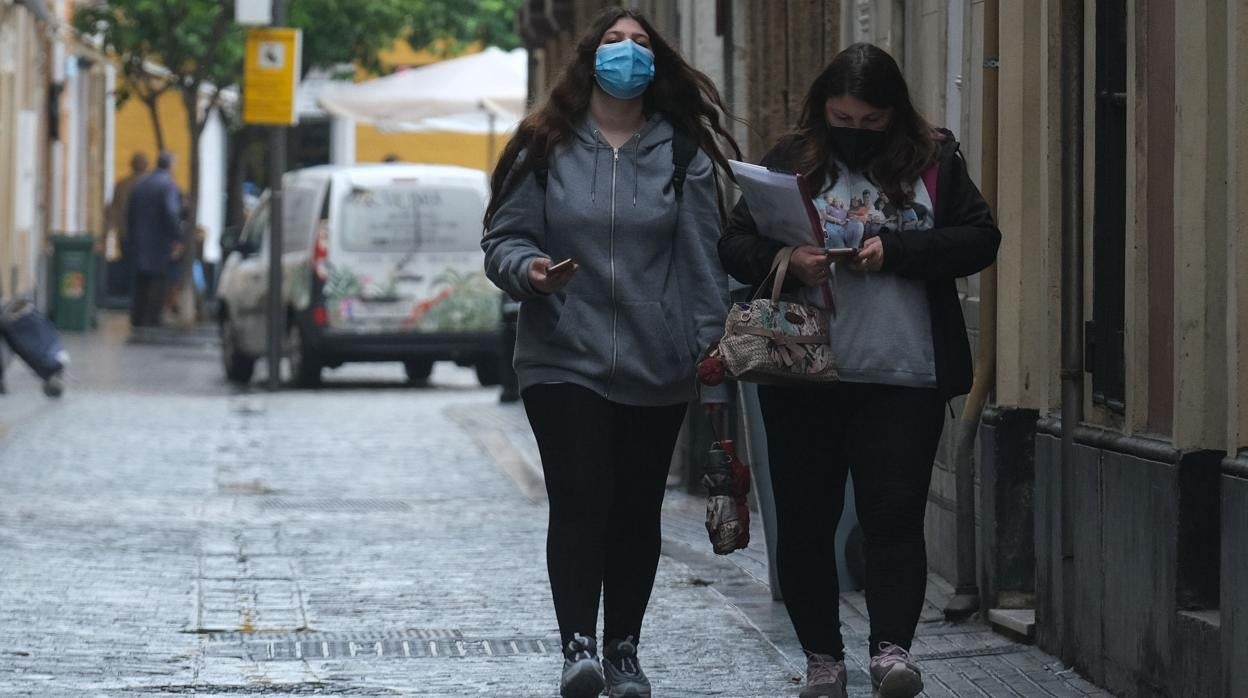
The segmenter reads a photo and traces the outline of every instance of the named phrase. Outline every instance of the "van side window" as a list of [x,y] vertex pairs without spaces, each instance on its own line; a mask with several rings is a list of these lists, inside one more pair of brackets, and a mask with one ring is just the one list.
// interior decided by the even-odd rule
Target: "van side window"
[[282,194],[283,198],[282,215],[283,220],[282,243],[284,252],[297,252],[310,250],[317,221],[322,205],[323,187],[315,185],[301,184],[287,187]]
[[267,197],[257,208],[248,219],[240,235],[240,243],[255,253],[259,253],[265,249],[265,244],[268,236],[269,222],[269,208]]

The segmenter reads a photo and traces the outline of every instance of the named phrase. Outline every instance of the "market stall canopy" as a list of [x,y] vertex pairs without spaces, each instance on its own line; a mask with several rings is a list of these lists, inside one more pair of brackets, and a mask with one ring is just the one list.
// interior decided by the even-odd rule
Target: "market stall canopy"
[[454,131],[472,133],[504,133],[513,129],[524,114],[527,97],[527,53],[522,48],[507,52],[492,46],[479,53],[407,70],[364,82],[327,88],[320,96],[319,103],[330,114],[374,126],[383,131]]

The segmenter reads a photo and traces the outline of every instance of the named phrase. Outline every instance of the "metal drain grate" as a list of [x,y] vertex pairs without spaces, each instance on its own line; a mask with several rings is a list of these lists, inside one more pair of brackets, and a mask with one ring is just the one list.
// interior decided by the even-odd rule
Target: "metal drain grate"
[[525,655],[557,655],[559,643],[557,638],[497,638],[482,639],[466,638],[424,639],[344,640],[325,638],[292,641],[246,642],[237,647],[250,661],[284,661],[370,659],[473,658],[507,657]]
[[331,633],[312,631],[280,632],[272,633],[218,632],[206,634],[209,640],[215,642],[250,643],[259,644],[275,642],[319,642],[325,640],[337,642],[358,642],[356,643],[396,640],[455,640],[464,638],[462,631],[453,629],[408,629],[404,630],[355,632],[347,633]]
[[384,695],[404,695],[398,691],[374,686],[362,687],[350,687],[340,686],[326,682],[276,683],[267,681],[262,684],[219,684],[199,683],[180,685],[139,686],[126,688],[126,693],[136,693],[206,695],[359,695],[371,696]]
[[394,499],[368,498],[358,499],[326,498],[293,498],[267,497],[261,501],[260,506],[265,510],[284,512],[304,512],[361,513],[404,513],[412,511],[412,506],[405,501]]

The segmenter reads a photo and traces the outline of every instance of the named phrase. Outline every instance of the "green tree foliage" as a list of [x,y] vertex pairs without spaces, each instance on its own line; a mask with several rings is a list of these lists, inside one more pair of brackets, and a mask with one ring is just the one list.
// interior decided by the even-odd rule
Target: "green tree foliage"
[[356,64],[373,73],[383,72],[377,56],[379,52],[390,47],[408,25],[415,6],[422,4],[421,0],[292,0],[289,6],[289,18],[292,26],[303,30],[303,74],[314,68],[328,68],[342,64]]
[[121,96],[136,96],[146,105],[153,121],[158,147],[164,148],[165,141],[156,106],[161,96],[172,89],[181,92],[184,104],[196,106],[202,89],[210,91],[204,109],[191,109],[187,120],[195,143],[210,113],[219,106],[221,91],[237,82],[242,59],[242,32],[232,19],[232,3],[221,0],[109,0],[80,7],[74,15],[77,30],[100,37],[105,48],[119,59],[124,84]]
[[515,20],[522,0],[413,0],[408,41],[416,49],[429,49],[444,55],[453,55],[461,52],[469,44],[476,42],[508,49],[519,47],[520,41],[515,29]]

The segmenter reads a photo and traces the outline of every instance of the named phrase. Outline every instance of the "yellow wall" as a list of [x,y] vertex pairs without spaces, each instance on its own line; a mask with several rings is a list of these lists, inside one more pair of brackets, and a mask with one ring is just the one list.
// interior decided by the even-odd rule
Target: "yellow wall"
[[[155,133],[147,107],[141,100],[132,97],[116,110],[115,131],[115,176],[118,180],[129,175],[131,157],[136,152],[145,152],[149,157],[149,168],[154,168],[157,152]],[[157,103],[167,150],[174,154],[173,170],[176,181],[184,191],[189,187],[189,134],[186,124],[186,113],[178,94],[171,90],[165,93]]]
[[[487,170],[493,165],[487,162],[488,137],[483,135],[437,132],[407,133],[383,133],[370,126],[359,125],[356,129],[356,160],[361,163],[380,162],[387,154],[394,153],[406,162],[448,164]],[[508,141],[507,135],[498,135],[495,139],[495,158]]]

